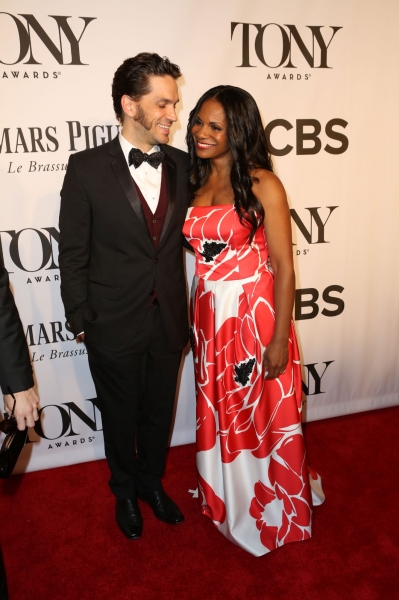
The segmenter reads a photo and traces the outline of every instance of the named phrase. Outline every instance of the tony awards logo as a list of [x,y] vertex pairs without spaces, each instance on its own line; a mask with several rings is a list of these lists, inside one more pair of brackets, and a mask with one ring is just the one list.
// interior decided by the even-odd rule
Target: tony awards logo
[[[58,65],[71,65],[80,66],[89,64],[82,59],[81,50],[82,39],[89,24],[97,18],[93,17],[79,17],[48,15],[49,20],[40,22],[33,14],[21,14],[15,15],[0,11],[0,64],[10,66],[20,64],[37,66],[48,62],[49,54]],[[30,71],[16,71],[3,71],[2,78],[11,79],[25,78],[40,79],[46,79],[50,76],[48,72]],[[52,78],[58,78],[60,72],[52,72]]]
[[288,69],[294,69],[306,63],[311,69],[328,69],[332,68],[328,61],[328,53],[332,42],[336,34],[342,27],[332,26],[328,28],[323,26],[306,26],[307,31],[301,34],[295,25],[271,23],[266,24],[254,23],[231,22],[231,39],[241,38],[241,64],[237,67],[256,67],[259,63],[271,69],[281,68]]

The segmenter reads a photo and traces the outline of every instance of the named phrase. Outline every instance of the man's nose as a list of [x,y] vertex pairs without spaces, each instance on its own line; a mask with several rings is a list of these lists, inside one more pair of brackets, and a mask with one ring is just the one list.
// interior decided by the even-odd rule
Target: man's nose
[[177,121],[177,117],[175,108],[172,104],[169,109],[167,114],[167,118],[171,121],[175,122]]

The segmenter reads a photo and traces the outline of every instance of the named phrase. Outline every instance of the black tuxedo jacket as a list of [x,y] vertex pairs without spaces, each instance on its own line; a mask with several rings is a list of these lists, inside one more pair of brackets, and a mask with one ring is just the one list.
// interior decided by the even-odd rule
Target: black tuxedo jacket
[[8,274],[4,266],[2,259],[0,255],[0,384],[4,394],[8,393],[7,386],[10,386],[13,393],[30,389],[33,385],[32,369],[28,350],[22,326],[12,293],[10,292]]
[[142,207],[119,141],[116,137],[110,142],[98,147],[71,155],[61,194],[59,256],[61,279],[61,293],[67,317],[75,336],[84,330],[87,341],[114,350],[122,348],[132,340],[150,304],[151,293],[156,286],[171,352],[177,352],[186,345],[188,336],[188,323],[182,246],[183,242],[182,229],[188,206],[188,154],[169,146],[162,146],[166,156],[164,162],[168,193],[168,208],[158,248],[154,246],[149,234]]

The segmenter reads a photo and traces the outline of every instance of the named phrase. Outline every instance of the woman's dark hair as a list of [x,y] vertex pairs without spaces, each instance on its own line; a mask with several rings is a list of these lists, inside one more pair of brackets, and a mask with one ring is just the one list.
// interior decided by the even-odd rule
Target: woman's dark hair
[[143,52],[135,56],[124,61],[115,73],[112,84],[112,94],[114,110],[117,117],[122,123],[123,119],[123,111],[121,105],[121,99],[123,95],[128,95],[135,101],[139,100],[142,96],[149,93],[151,88],[149,76],[170,76],[177,80],[181,75],[180,68],[175,64],[170,62],[167,57],[162,57],[155,53],[147,53]]
[[240,88],[227,85],[221,85],[208,90],[198,101],[196,107],[190,112],[186,140],[191,161],[190,186],[191,197],[194,198],[196,191],[202,187],[207,181],[211,171],[210,159],[200,159],[196,153],[192,130],[203,103],[207,100],[215,100],[220,103],[224,110],[227,122],[227,136],[233,160],[230,177],[235,199],[235,206],[241,222],[245,222],[250,229],[249,242],[251,242],[258,228],[262,224],[264,217],[264,209],[252,190],[252,185],[255,178],[250,175],[252,170],[260,168],[273,171],[272,164],[266,138],[259,111],[255,101],[249,93]]

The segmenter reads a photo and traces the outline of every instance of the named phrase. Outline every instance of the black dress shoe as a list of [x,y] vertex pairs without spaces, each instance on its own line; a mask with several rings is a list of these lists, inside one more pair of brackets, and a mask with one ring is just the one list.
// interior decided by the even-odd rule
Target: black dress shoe
[[120,499],[116,499],[116,521],[120,529],[127,539],[137,539],[141,537],[143,526],[143,522],[137,499],[135,498],[126,500]]
[[183,515],[173,500],[165,493],[163,489],[159,490],[141,490],[138,494],[139,499],[148,503],[152,509],[156,518],[168,524],[177,524],[185,520]]

